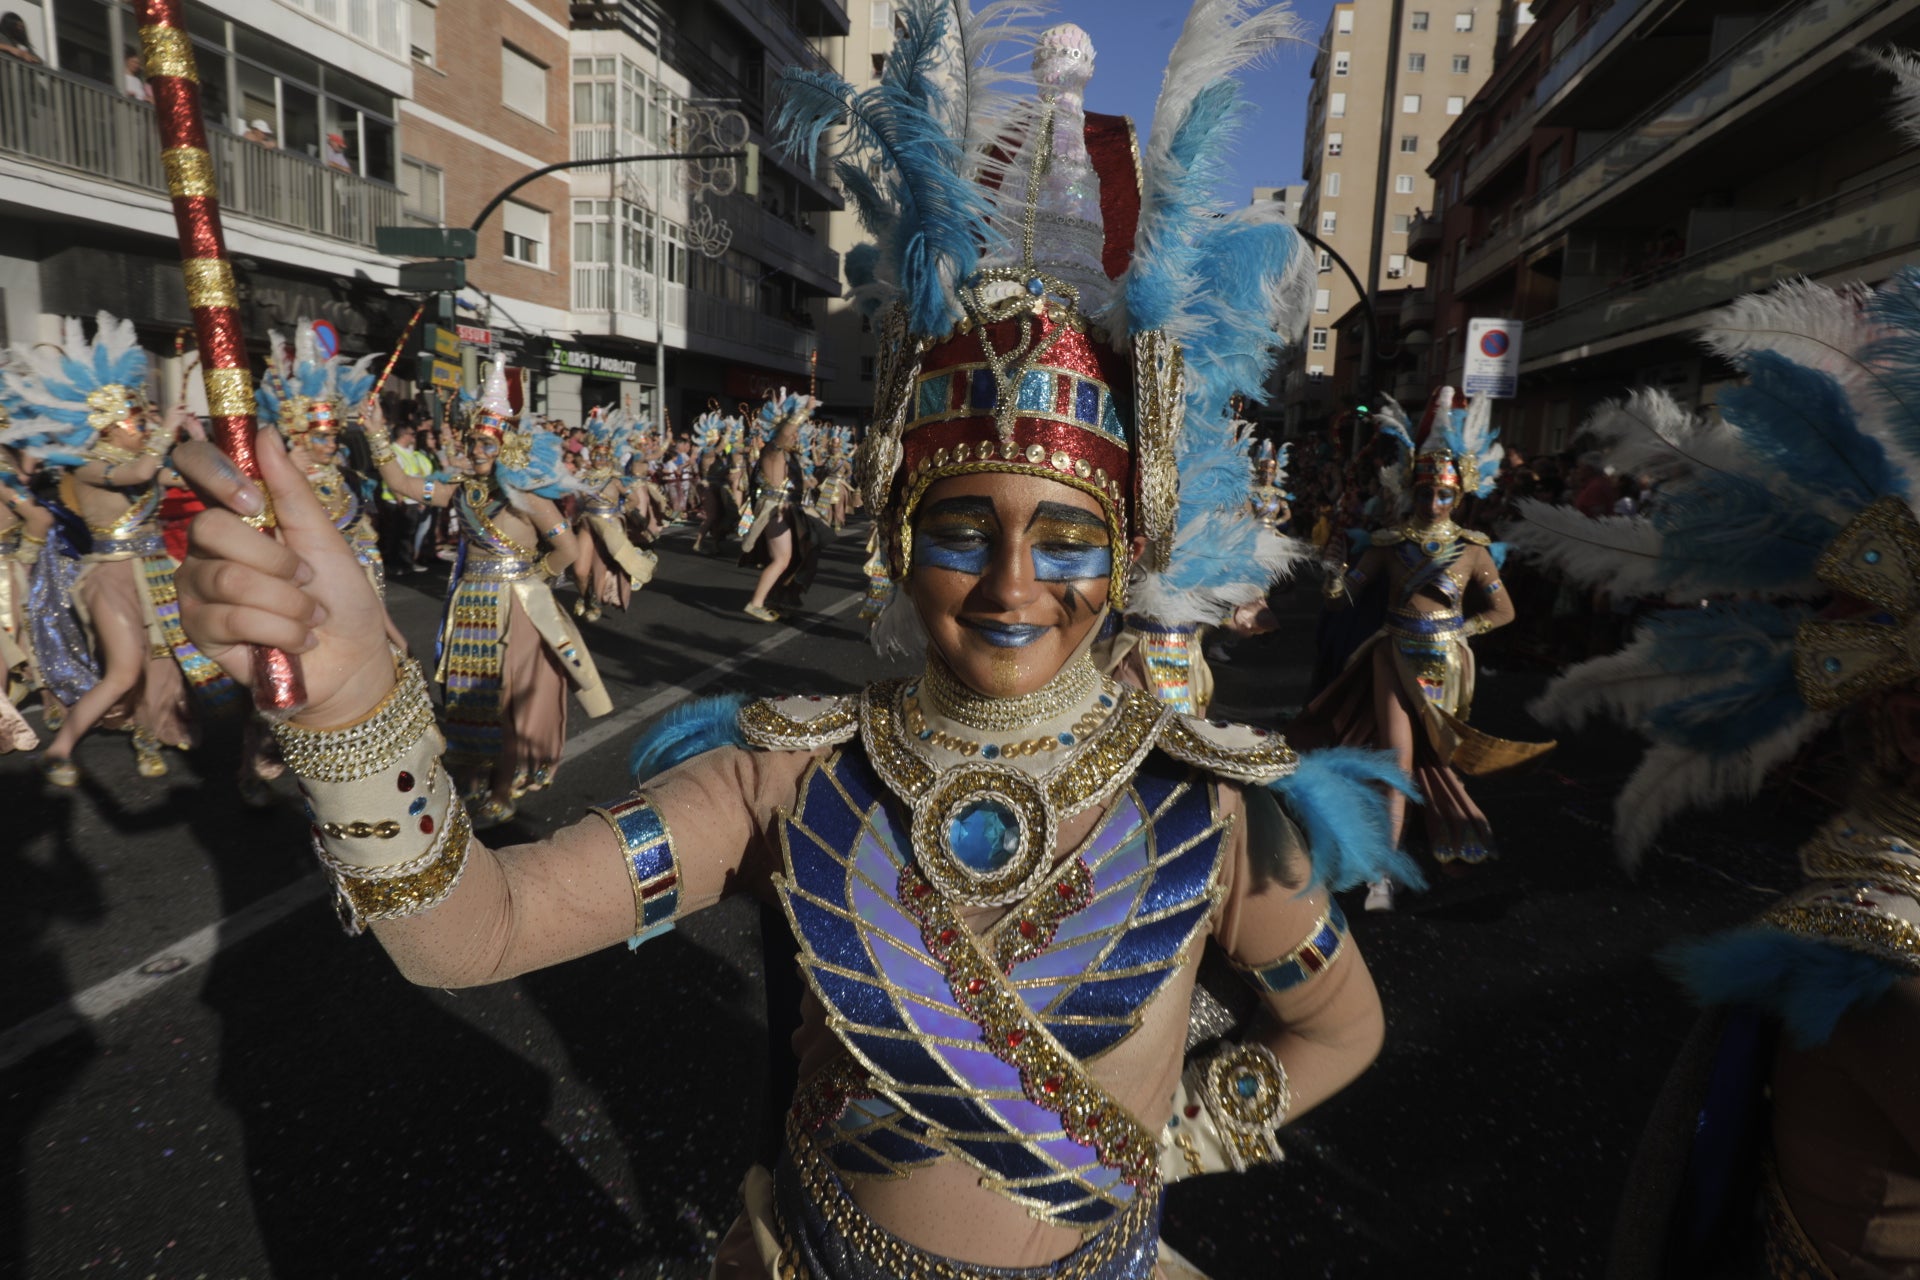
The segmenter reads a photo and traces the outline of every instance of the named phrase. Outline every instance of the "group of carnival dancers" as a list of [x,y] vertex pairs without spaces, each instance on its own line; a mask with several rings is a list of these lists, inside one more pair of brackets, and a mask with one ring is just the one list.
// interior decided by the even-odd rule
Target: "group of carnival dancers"
[[[269,730],[312,811],[315,849],[353,933],[370,928],[410,980],[445,987],[497,981],[624,941],[637,945],[730,894],[761,894],[784,908],[808,991],[796,1012],[798,1075],[778,1160],[745,1173],[743,1213],[719,1246],[715,1276],[860,1280],[923,1275],[1118,1280],[1195,1274],[1158,1236],[1167,1183],[1280,1159],[1279,1131],[1361,1074],[1384,1038],[1380,1001],[1335,894],[1365,887],[1374,906],[1423,876],[1400,846],[1410,800],[1438,866],[1467,867],[1492,855],[1491,827],[1461,782],[1547,750],[1472,730],[1473,638],[1512,619],[1496,543],[1452,518],[1500,462],[1486,406],[1441,393],[1421,423],[1392,414],[1394,518],[1329,553],[1286,537],[1283,458],[1249,446],[1233,411],[1309,315],[1315,258],[1271,207],[1217,208],[1213,180],[1240,110],[1233,74],[1295,30],[1287,13],[1244,0],[1194,0],[1145,139],[1084,103],[1096,51],[1078,26],[1025,30],[1016,7],[906,0],[881,87],[863,92],[826,71],[789,71],[776,128],[804,160],[838,129],[869,246],[848,256],[849,283],[879,333],[876,408],[855,468],[843,439],[809,455],[806,397],[772,397],[755,432],[713,408],[665,477],[626,464],[616,424],[596,419],[586,466],[568,467],[559,438],[517,422],[496,379],[477,405],[458,477],[418,479],[399,468],[355,367],[269,373],[258,485],[206,443],[156,430],[130,329],[111,322],[7,368],[8,444],[60,474],[58,514],[7,476],[9,662],[67,708],[45,771],[71,782],[76,737],[114,715],[134,723],[143,765],[186,737],[187,689],[230,700],[256,644],[298,654],[309,700]],[[1666,600],[1622,651],[1563,673],[1536,708],[1567,727],[1606,713],[1639,727],[1653,745],[1621,798],[1615,830],[1633,857],[1680,811],[1744,796],[1810,743],[1845,753],[1854,789],[1797,857],[1810,882],[1744,928],[1690,948],[1687,980],[1711,1009],[1674,1072],[1640,1154],[1612,1274],[1897,1277],[1920,1265],[1920,480],[1920,272],[1871,290],[1792,284],[1714,316],[1705,341],[1746,376],[1707,418],[1643,391],[1593,421],[1614,466],[1656,477],[1664,498],[1649,514],[1596,519],[1535,503],[1505,541],[1578,580]],[[876,523],[868,567],[875,644],[917,666],[854,694],[705,699],[678,708],[635,743],[633,788],[543,841],[495,849],[473,835],[552,777],[570,687],[592,715],[610,702],[549,579],[573,573],[587,610],[618,603],[653,567],[619,535],[624,505],[672,497],[680,474],[731,499],[746,554],[765,566],[747,611],[769,618],[853,491]],[[358,412],[393,492],[456,513],[462,542],[432,669],[446,702],[436,716],[424,667],[387,633],[375,556],[330,463],[338,421]],[[1207,718],[1206,630],[1271,630],[1274,582],[1318,559],[1354,651],[1288,734]],[[177,571],[152,524],[169,465],[208,502]],[[1204,951],[1217,951],[1257,996],[1257,1015],[1236,1021],[1197,980]],[[1032,91],[992,68],[1007,41],[1031,43]],[[63,519],[92,541],[60,574],[44,572]],[[42,634],[42,589],[73,601],[71,634]],[[277,539],[248,525],[271,499]]]

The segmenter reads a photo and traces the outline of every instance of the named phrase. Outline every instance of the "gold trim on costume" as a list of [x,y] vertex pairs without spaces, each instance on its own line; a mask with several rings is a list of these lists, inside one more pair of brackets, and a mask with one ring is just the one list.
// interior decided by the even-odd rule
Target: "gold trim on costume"
[[859,720],[858,699],[851,696],[826,699],[831,705],[819,714],[804,720],[793,718],[781,711],[778,704],[793,699],[756,699],[744,705],[738,714],[737,722],[742,735],[750,745],[763,750],[812,750],[845,742],[857,732]]

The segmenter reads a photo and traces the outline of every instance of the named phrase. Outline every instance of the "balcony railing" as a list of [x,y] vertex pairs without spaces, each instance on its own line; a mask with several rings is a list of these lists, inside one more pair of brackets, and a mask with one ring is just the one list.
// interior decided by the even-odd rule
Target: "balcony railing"
[[[803,366],[817,342],[815,332],[760,313],[751,307],[671,283],[665,288],[665,323],[670,347],[679,336],[682,346],[695,336],[725,342],[761,360]],[[573,269],[572,307],[583,330],[616,333],[649,341],[654,339],[655,277],[639,269],[601,264],[576,264]],[[621,319],[645,321],[646,326],[622,326]],[[604,327],[594,322],[601,316],[608,317]]]
[[1516,257],[1521,227],[1517,220],[1489,236],[1471,249],[1460,262],[1454,278],[1453,287],[1454,294],[1463,294],[1475,287],[1501,267],[1510,263]]
[[1669,324],[1793,276],[1819,277],[1920,251],[1920,163],[1862,187],[1835,195],[1752,231],[1684,258],[1657,272],[1623,283],[1527,321],[1526,356],[1527,360],[1616,338],[1656,324]]
[[[1776,83],[1823,49],[1838,42],[1855,43],[1854,29],[1874,13],[1890,8],[1894,0],[1809,0],[1781,11],[1604,144],[1555,186],[1538,194],[1524,212],[1523,233],[1530,239],[1545,232],[1591,199],[1630,185],[1631,175],[1757,91]],[[1616,9],[1631,0],[1616,0]]]
[[1486,144],[1468,167],[1463,181],[1462,198],[1469,198],[1479,192],[1489,179],[1507,165],[1532,137],[1534,113],[1530,110],[1518,110]]
[[818,287],[837,294],[840,286],[840,257],[820,239],[774,215],[749,198],[736,196],[714,204],[715,215],[726,222],[735,232],[733,247],[758,257],[768,265],[797,275]]
[[1536,110],[1546,104],[1582,70],[1602,48],[1624,29],[1632,19],[1647,6],[1650,0],[1614,0],[1613,4],[1590,21],[1587,26],[1553,61],[1534,89],[1533,103]]
[[[150,105],[65,74],[7,58],[0,58],[0,153],[165,199],[168,194],[153,111]],[[396,188],[337,170],[291,152],[267,148],[223,132],[208,130],[222,213],[229,218],[249,218],[372,249],[375,227],[400,222],[403,198]]]
[[1409,222],[1407,252],[1415,261],[1429,262],[1442,242],[1441,224],[1437,216],[1424,210],[1416,210]]

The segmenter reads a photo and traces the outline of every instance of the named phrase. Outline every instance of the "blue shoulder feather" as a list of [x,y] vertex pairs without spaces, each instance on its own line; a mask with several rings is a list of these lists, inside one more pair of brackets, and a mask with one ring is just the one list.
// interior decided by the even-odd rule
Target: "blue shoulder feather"
[[1381,787],[1397,789],[1418,804],[1422,798],[1389,752],[1349,747],[1334,747],[1304,752],[1294,772],[1268,785],[1307,837],[1315,885],[1337,892],[1386,878],[1415,889],[1425,889],[1426,880],[1410,857],[1390,844],[1387,804]]
[[1750,927],[1727,932],[1670,949],[1662,960],[1699,1003],[1710,1005],[1745,1005],[1757,1007],[1779,1018],[1802,1050],[1826,1043],[1841,1016],[1850,1008],[1876,1000],[1908,973],[1857,951],[1768,927]]
[[630,751],[629,768],[636,786],[696,756],[721,747],[744,747],[748,744],[738,728],[738,713],[748,700],[745,695],[728,694],[687,701],[670,710],[641,732]]

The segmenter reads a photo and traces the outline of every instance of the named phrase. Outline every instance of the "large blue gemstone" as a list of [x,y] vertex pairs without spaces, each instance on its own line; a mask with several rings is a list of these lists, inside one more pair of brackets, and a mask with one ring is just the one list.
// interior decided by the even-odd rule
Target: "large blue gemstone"
[[949,846],[956,857],[971,870],[984,873],[998,870],[1009,862],[1019,849],[1019,831],[1016,816],[1005,804],[995,799],[969,800],[949,822],[948,831]]

